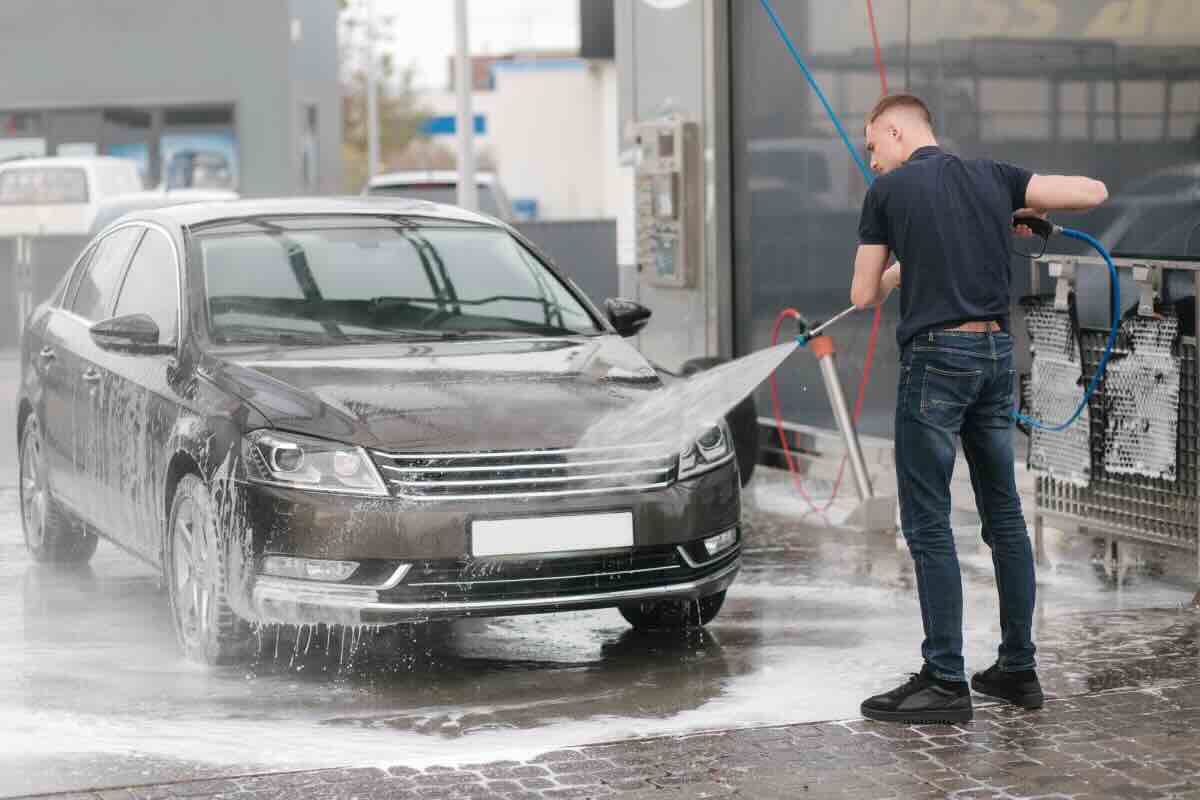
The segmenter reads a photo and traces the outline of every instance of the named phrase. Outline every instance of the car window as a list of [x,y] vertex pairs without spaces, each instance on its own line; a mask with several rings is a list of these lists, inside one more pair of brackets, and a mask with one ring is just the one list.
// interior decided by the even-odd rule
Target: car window
[[142,232],[142,228],[131,226],[117,231],[105,237],[96,247],[75,292],[71,307],[74,313],[89,321],[97,321],[108,317],[115,291],[130,252]]
[[362,336],[402,336],[425,332],[480,331],[528,334],[597,333],[602,330],[591,315],[554,274],[505,230],[474,226],[398,225],[394,227],[286,229],[265,223],[263,232],[209,233],[197,237],[206,283],[210,331],[216,338],[230,340],[282,334],[329,337]]
[[146,233],[138,247],[129,266],[115,307],[114,316],[143,313],[149,315],[159,327],[161,344],[174,344],[177,340],[179,309],[178,271],[173,249],[165,234],[151,228]]
[[73,268],[67,272],[55,294],[57,306],[64,308],[68,308],[82,277],[86,272],[91,259],[96,250],[94,243],[79,258]]

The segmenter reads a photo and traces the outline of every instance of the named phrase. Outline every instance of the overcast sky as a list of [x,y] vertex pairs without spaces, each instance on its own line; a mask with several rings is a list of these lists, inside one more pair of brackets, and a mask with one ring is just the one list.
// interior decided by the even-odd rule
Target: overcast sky
[[[577,48],[579,43],[578,22],[578,0],[471,0],[468,4],[471,50],[478,54],[510,51],[516,49]],[[454,0],[375,0],[377,16],[393,16],[394,50],[397,64],[413,63],[417,69],[417,86],[442,89],[446,81],[446,60],[454,50]]]

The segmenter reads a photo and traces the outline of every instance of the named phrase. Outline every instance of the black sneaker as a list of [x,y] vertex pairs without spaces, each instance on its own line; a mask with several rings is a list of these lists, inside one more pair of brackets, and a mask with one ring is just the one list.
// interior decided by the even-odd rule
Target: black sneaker
[[938,679],[930,675],[926,667],[920,673],[912,674],[908,682],[886,693],[869,698],[861,704],[861,713],[866,718],[879,721],[913,724],[969,722],[973,717],[973,709],[969,687],[966,682],[951,682]]
[[997,664],[984,671],[973,675],[971,685],[975,692],[1004,700],[1026,709],[1038,709],[1044,705],[1044,695],[1035,670],[1009,672],[1001,671]]

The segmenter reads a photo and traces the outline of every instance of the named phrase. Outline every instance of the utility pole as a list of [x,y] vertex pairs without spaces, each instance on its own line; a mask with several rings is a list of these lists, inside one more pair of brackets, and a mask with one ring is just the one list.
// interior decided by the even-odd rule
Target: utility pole
[[467,0],[455,0],[456,48],[457,128],[458,152],[458,205],[472,211],[478,211],[478,196],[476,180],[476,167],[474,141],[474,117],[472,110],[473,73],[469,55]]
[[368,181],[377,173],[379,162],[379,131],[377,77],[377,63],[375,43],[375,15],[374,0],[365,0],[367,15],[366,31],[367,39],[367,63],[366,67],[367,89],[367,175]]

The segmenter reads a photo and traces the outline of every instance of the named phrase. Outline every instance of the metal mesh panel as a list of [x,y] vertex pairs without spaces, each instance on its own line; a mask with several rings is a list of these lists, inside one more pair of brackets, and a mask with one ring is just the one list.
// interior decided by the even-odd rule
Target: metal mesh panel
[[[1036,503],[1038,510],[1102,530],[1110,531],[1127,538],[1195,550],[1197,546],[1198,497],[1197,488],[1200,483],[1200,400],[1197,396],[1197,351],[1195,338],[1186,337],[1181,340],[1179,352],[1178,417],[1176,443],[1176,480],[1110,473],[1105,466],[1106,423],[1104,409],[1109,403],[1104,384],[1099,387],[1091,402],[1090,442],[1095,469],[1089,486],[1081,487],[1051,476],[1039,476],[1036,483]],[[1085,331],[1081,334],[1084,376],[1089,379],[1097,367],[1107,338],[1107,332]]]
[[[1029,407],[1033,418],[1051,423],[1058,423],[1070,417],[1080,400],[1082,370],[1080,364],[1074,323],[1069,312],[1055,310],[1051,299],[1032,298],[1024,302],[1026,323],[1031,341],[1032,363]],[[1049,431],[1035,427],[1031,430],[1028,463],[1029,469],[1078,486],[1086,486],[1091,478],[1091,462],[1089,444],[1090,409],[1085,408],[1077,421],[1063,431]]]
[[1118,343],[1120,351],[1128,354],[1111,360],[1103,380],[1108,400],[1104,407],[1105,425],[1104,468],[1108,474],[1137,475],[1174,481],[1176,476],[1176,450],[1179,403],[1180,358],[1175,354],[1180,321],[1173,315],[1158,319],[1135,317],[1122,321]]

